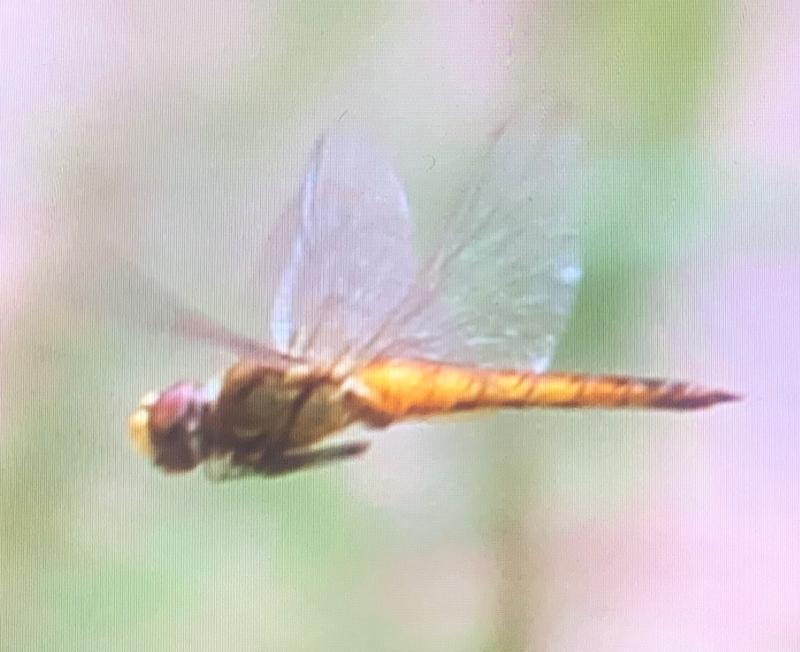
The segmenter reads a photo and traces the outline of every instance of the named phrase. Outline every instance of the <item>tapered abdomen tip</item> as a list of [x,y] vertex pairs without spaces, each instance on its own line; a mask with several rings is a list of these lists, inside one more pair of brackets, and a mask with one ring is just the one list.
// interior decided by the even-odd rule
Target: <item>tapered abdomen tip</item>
[[688,385],[677,384],[672,386],[671,391],[667,391],[655,398],[651,405],[655,407],[670,409],[679,409],[690,410],[707,408],[722,403],[738,401],[743,399],[742,395],[723,390],[710,389]]

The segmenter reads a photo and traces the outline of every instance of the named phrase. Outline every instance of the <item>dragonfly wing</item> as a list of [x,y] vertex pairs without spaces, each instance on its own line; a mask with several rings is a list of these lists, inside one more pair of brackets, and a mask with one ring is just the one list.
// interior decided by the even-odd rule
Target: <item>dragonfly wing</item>
[[319,139],[306,171],[299,196],[278,235],[283,252],[284,263],[270,290],[274,295],[270,320],[271,337],[276,346],[318,361],[332,361],[352,350],[363,348],[363,344],[407,296],[415,275],[414,234],[405,192],[390,165],[377,151],[363,141],[345,134],[332,134]]
[[584,143],[556,108],[549,108],[498,135],[481,176],[418,276],[412,291],[394,316],[385,323],[378,336],[373,350],[388,355],[405,355],[407,351],[435,359],[491,366],[514,366],[540,371],[548,367],[559,337],[566,324],[581,273],[579,228],[585,209],[588,178]]
[[102,272],[95,278],[88,278],[81,284],[78,295],[73,297],[76,309],[88,312],[98,310],[118,321],[156,332],[170,333],[181,338],[197,341],[218,349],[225,350],[239,357],[257,360],[279,367],[287,367],[292,361],[289,357],[265,343],[248,337],[186,305],[129,261],[120,255],[110,253],[103,259]]

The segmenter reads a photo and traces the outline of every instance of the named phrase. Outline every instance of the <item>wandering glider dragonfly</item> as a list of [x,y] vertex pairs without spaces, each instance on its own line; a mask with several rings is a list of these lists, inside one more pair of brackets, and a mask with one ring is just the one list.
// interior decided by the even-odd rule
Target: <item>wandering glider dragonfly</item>
[[653,408],[690,411],[738,398],[732,393],[679,382],[620,376],[547,371],[581,277],[579,229],[586,196],[586,160],[581,139],[551,114],[543,113],[524,128],[499,130],[478,179],[430,252],[419,255],[405,190],[384,156],[362,139],[341,133],[319,138],[302,179],[299,192],[271,234],[265,255],[264,289],[270,307],[267,333],[262,340],[247,339],[187,309],[175,309],[174,329],[227,348],[240,359],[224,375],[203,385],[185,381],[146,395],[129,419],[129,432],[138,449],[164,472],[186,472],[200,465],[224,470],[217,477],[271,476],[359,455],[367,449],[366,441],[340,443],[332,437],[353,423],[381,429],[400,421],[468,411],[511,408]]

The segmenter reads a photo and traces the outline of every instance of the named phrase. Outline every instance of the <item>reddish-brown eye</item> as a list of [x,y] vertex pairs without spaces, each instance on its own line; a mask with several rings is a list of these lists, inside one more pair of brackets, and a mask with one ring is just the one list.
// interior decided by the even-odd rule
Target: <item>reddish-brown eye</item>
[[152,433],[166,433],[184,419],[192,403],[194,395],[194,387],[188,383],[180,383],[169,388],[164,391],[150,410],[149,422]]

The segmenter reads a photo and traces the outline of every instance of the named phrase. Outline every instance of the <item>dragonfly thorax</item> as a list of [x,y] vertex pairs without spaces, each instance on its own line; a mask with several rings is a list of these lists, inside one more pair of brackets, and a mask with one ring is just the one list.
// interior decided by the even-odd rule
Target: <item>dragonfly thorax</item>
[[137,448],[154,463],[168,472],[181,472],[191,470],[204,461],[206,454],[203,449],[204,433],[203,434],[204,418],[217,396],[210,396],[209,387],[181,381],[159,393],[151,392],[141,399],[139,406],[129,418],[129,433]]

